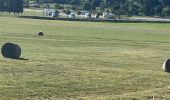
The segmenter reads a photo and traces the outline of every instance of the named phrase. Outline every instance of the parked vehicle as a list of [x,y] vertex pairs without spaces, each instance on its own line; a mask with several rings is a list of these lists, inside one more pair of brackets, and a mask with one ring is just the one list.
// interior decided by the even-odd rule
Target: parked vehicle
[[87,18],[91,18],[91,13],[85,13],[85,16],[83,17]]
[[59,13],[53,13],[55,12],[51,13],[51,16],[54,17],[58,17],[59,15]]
[[76,15],[73,13],[72,13],[68,15],[68,18],[76,18]]
[[115,15],[111,13],[103,13],[103,17],[106,19],[115,19]]
[[53,9],[44,9],[44,14],[47,16],[51,16],[52,13],[55,13],[55,10]]

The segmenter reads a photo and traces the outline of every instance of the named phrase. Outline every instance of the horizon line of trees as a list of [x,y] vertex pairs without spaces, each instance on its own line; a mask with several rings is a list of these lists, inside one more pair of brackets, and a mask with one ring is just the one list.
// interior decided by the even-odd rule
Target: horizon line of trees
[[14,14],[19,13],[17,14],[22,13],[23,13],[23,0],[0,0],[0,10],[1,14],[3,12],[9,12],[9,14],[13,12]]
[[100,10],[101,12],[105,11],[109,11],[117,15],[126,15],[130,16],[137,15],[142,16],[140,15],[149,16],[154,16],[165,17],[169,17],[170,15],[170,0],[32,0],[30,1],[35,1],[37,3],[52,3],[67,4],[72,5],[75,10],[79,9],[84,10],[92,11],[96,10]]

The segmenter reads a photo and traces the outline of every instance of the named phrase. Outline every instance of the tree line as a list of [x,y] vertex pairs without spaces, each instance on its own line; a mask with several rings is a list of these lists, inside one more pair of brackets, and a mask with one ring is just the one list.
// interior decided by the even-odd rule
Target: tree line
[[14,14],[18,13],[18,14],[23,12],[23,0],[0,0],[0,10],[1,14],[3,12],[9,12],[9,14],[13,12]]
[[87,10],[91,11],[95,11],[97,10],[102,12],[104,11],[108,11],[113,13],[117,15],[126,15],[130,16],[134,15],[153,16],[166,17],[170,16],[170,0],[34,0],[37,2],[45,2],[43,3],[50,2],[62,4],[68,4],[72,5],[75,9]]

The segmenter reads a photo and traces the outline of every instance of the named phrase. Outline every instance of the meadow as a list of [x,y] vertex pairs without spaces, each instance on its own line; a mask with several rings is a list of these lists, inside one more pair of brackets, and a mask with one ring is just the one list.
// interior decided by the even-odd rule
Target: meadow
[[[0,16],[0,47],[7,42],[17,43],[22,49],[22,58],[30,60],[20,60],[5,58],[0,55],[0,100],[21,100],[25,99],[30,100],[42,100],[46,99],[53,100],[75,99],[86,100],[101,100],[105,99],[116,100],[144,100],[142,99],[166,100],[170,99],[169,92],[170,94],[170,74],[162,71],[163,62],[170,57],[170,24],[148,23],[117,23],[83,22],[60,21],[54,20],[46,20],[26,19],[11,17],[4,17]],[[37,33],[42,30],[45,34],[43,37],[38,37]]]

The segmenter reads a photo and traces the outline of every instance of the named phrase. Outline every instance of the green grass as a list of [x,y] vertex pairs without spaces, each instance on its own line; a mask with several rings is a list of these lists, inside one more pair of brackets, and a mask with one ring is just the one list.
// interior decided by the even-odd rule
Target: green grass
[[[170,57],[170,24],[135,23],[105,23],[83,22],[53,21],[44,20],[24,19],[12,17],[0,17],[0,46],[7,42],[13,42],[19,44],[22,49],[22,58],[30,59],[28,61],[22,60],[16,60],[5,58],[0,55],[0,99],[4,100],[15,99],[19,100],[28,99],[32,100],[43,99],[52,99],[50,100],[61,99],[103,99],[120,100],[152,99],[154,98],[159,100],[170,99],[169,92],[170,94],[170,74],[163,72],[161,68],[164,61]],[[38,37],[36,33],[42,30],[46,35],[43,37]]]

